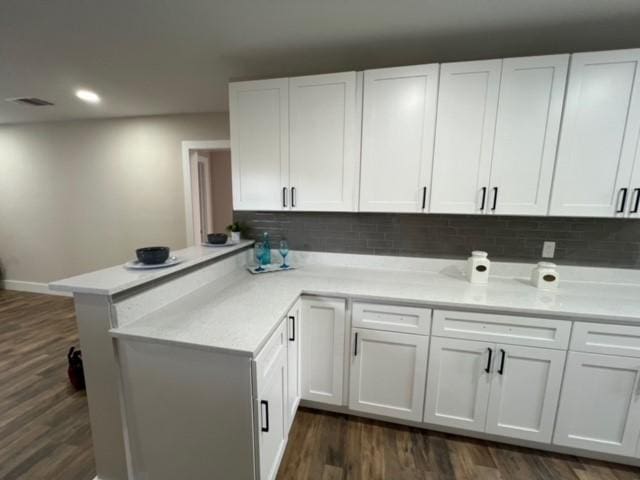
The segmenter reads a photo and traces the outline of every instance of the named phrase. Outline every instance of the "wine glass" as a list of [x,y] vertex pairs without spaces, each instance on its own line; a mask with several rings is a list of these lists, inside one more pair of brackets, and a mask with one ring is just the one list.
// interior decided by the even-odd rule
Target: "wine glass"
[[264,253],[264,246],[263,242],[255,242],[254,247],[254,257],[256,261],[257,265],[257,268],[255,268],[255,271],[260,272],[265,270],[262,266],[262,261]]
[[283,261],[282,266],[281,264],[280,268],[289,268],[289,265],[286,264],[286,256],[287,256],[289,252],[289,248],[287,240],[282,239],[279,243],[279,251],[282,257]]

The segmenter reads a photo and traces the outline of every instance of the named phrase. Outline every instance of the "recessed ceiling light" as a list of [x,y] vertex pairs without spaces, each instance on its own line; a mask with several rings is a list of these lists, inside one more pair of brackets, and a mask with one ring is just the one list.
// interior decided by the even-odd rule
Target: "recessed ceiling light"
[[101,99],[100,99],[99,95],[94,92],[87,90],[78,90],[74,93],[78,98],[86,102],[91,103],[99,103]]

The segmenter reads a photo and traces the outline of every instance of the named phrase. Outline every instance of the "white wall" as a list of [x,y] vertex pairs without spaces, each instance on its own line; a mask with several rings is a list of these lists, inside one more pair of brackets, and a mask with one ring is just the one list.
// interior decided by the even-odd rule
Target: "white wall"
[[227,113],[178,115],[102,120],[0,126],[0,260],[7,280],[46,282],[124,262],[133,257],[135,248],[146,245],[167,245],[173,248],[183,248],[186,243],[181,161],[181,141],[186,140],[216,140],[229,138]]

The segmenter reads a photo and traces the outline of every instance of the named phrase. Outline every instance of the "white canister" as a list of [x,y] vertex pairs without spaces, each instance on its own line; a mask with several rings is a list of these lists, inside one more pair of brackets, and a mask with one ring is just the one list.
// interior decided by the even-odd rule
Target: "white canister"
[[531,277],[531,282],[533,286],[540,289],[549,290],[556,289],[559,283],[559,275],[556,269],[556,264],[549,262],[539,262],[532,272]]
[[489,279],[490,260],[487,258],[488,256],[487,252],[481,251],[473,251],[467,262],[467,277],[470,282],[474,284],[487,284]]

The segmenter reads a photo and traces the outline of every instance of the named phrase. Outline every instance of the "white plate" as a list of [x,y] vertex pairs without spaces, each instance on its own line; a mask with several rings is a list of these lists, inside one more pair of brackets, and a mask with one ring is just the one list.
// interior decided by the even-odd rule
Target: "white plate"
[[161,264],[150,265],[141,263],[139,260],[132,260],[123,265],[128,269],[141,270],[156,269],[169,267],[173,266],[182,262],[182,260],[174,256],[172,256],[163,263]]
[[251,266],[247,266],[247,269],[253,274],[260,274],[267,273],[282,272],[292,270],[296,268],[288,264],[287,268],[281,268],[280,264],[269,264],[267,265],[262,265],[262,270],[256,270],[257,266],[253,265]]
[[240,242],[233,242],[228,239],[226,243],[222,244],[213,244],[204,242],[200,245],[207,247],[226,247],[235,245],[239,243]]

